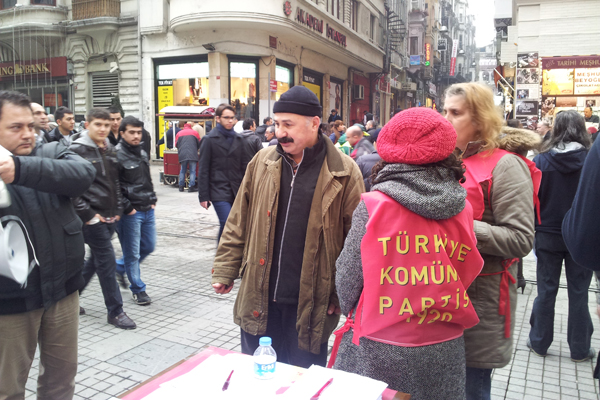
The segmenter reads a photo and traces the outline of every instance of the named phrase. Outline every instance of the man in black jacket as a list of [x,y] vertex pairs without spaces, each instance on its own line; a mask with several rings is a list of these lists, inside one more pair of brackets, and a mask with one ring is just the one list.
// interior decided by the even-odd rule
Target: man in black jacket
[[255,131],[256,135],[258,135],[262,142],[267,142],[266,137],[266,132],[268,127],[273,125],[273,121],[271,117],[267,117],[263,119],[263,125],[258,126]]
[[220,224],[219,239],[244,175],[249,160],[245,151],[243,138],[232,129],[235,123],[235,110],[230,104],[220,104],[215,111],[217,124],[216,129],[211,130],[202,140],[200,150],[198,180],[199,200],[202,207],[208,209],[212,203],[218,216]]
[[127,272],[134,301],[140,305],[146,305],[152,302],[146,291],[146,286],[140,276],[140,263],[154,250],[156,242],[156,229],[154,211],[157,198],[153,188],[150,172],[148,155],[143,148],[142,139],[143,123],[134,117],[128,116],[123,119],[119,132],[122,139],[116,147],[119,167],[119,178],[123,199],[124,214],[116,226],[123,253],[123,257],[117,260],[117,280],[124,283],[123,275]]
[[245,144],[245,148],[246,156],[250,161],[254,156],[255,154],[263,148],[262,141],[260,137],[256,135],[255,131],[257,130],[255,121],[251,118],[248,118],[243,121],[242,129],[244,130],[239,134],[243,137]]
[[119,130],[123,117],[118,107],[112,106],[107,109],[110,115],[110,131],[108,135],[108,139],[113,146],[117,145],[120,139]]
[[[0,398],[24,399],[26,380],[39,343],[40,352],[37,397],[47,399],[71,399],[74,394],[77,365],[77,342],[79,299],[78,291],[85,284],[81,272],[85,252],[80,220],[76,214],[70,199],[86,191],[94,179],[95,170],[91,164],[59,143],[35,144],[33,126],[34,120],[28,97],[20,93],[1,91],[0,96],[0,144],[5,150],[0,158],[0,178],[6,184],[11,201],[9,206],[0,209],[3,225],[13,224],[26,235],[28,253],[24,260],[30,268],[25,283],[0,275]],[[17,252],[15,260],[22,256]]]
[[96,176],[92,185],[86,192],[73,200],[77,214],[84,223],[83,231],[85,242],[89,245],[91,254],[84,264],[83,275],[86,287],[95,273],[97,273],[108,313],[107,322],[121,329],[133,329],[137,326],[126,314],[123,310],[122,297],[115,278],[116,270],[116,263],[114,251],[110,240],[115,230],[115,224],[120,218],[122,211],[122,196],[119,180],[117,154],[114,148],[107,139],[110,127],[110,115],[105,109],[94,108],[88,114],[86,120],[87,132],[82,132],[81,136],[69,148],[92,163],[96,169]]
[[67,146],[70,144],[72,136],[77,132],[74,131],[75,121],[73,112],[69,109],[65,107],[59,107],[54,114],[54,118],[58,126],[46,134],[46,141],[49,142],[58,141]]

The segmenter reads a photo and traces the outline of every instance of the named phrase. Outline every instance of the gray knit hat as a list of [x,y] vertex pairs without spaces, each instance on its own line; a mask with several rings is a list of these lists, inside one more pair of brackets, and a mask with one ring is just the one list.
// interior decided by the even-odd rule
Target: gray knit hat
[[299,85],[298,86],[294,86],[280,96],[280,99],[274,103],[273,113],[290,113],[313,117],[315,116],[322,117],[322,108],[316,95],[306,87]]

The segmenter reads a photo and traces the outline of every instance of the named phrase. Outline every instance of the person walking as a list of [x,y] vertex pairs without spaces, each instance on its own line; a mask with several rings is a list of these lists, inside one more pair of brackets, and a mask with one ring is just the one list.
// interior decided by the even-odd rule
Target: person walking
[[240,186],[249,160],[244,148],[244,139],[232,129],[236,122],[235,110],[230,104],[221,104],[216,108],[215,118],[217,122],[216,129],[212,129],[204,138],[200,147],[199,171],[198,176],[199,199],[200,205],[207,210],[212,203],[219,219],[220,227],[217,240],[219,240]]
[[246,354],[252,354],[258,346],[260,337],[266,335],[272,338],[278,361],[307,368],[313,364],[325,366],[329,336],[338,324],[340,310],[335,288],[335,263],[351,224],[352,214],[364,189],[360,172],[351,158],[340,153],[327,137],[318,131],[323,110],[315,94],[303,86],[295,86],[282,94],[273,109],[279,144],[262,150],[250,163],[221,238],[213,266],[212,285],[216,293],[225,294],[231,291],[237,278],[242,277],[234,310],[234,322],[241,327],[241,351]]
[[0,208],[3,224],[16,223],[28,239],[26,262],[31,268],[25,283],[0,275],[0,399],[24,399],[29,372],[39,348],[39,371],[36,390],[39,399],[72,399],[75,391],[75,379],[78,365],[79,291],[85,283],[81,273],[85,253],[81,221],[77,216],[70,199],[86,191],[94,179],[95,169],[90,163],[57,142],[48,144],[35,143],[34,134],[34,120],[29,98],[21,93],[0,90],[0,145],[8,154],[0,156],[0,178],[5,184],[11,200],[10,205]]
[[200,146],[200,138],[197,132],[191,128],[191,124],[185,124],[183,129],[177,133],[175,141],[178,152],[178,159],[180,164],[179,185],[179,191],[183,193],[186,182],[186,174],[189,168],[189,174],[190,178],[188,192],[197,192],[198,190],[196,183],[196,175],[198,159],[198,153]]
[[255,121],[251,118],[248,118],[243,121],[243,130],[240,134],[244,140],[246,156],[247,160],[251,160],[255,154],[263,148],[261,139],[255,132],[257,129]]
[[267,142],[270,140],[267,140],[266,136],[266,132],[269,127],[273,125],[273,121],[271,117],[265,117],[263,120],[263,124],[257,127],[255,132],[257,136],[261,139],[262,142]]
[[362,129],[356,125],[351,127],[347,130],[346,135],[348,143],[352,146],[352,150],[350,156],[355,160],[366,154],[372,154],[375,150],[373,145],[364,135],[364,131],[360,130]]
[[116,260],[116,272],[117,280],[121,286],[125,286],[124,274],[126,273],[130,283],[130,288],[134,302],[139,305],[147,305],[152,302],[146,291],[146,284],[141,280],[140,264],[146,257],[154,251],[156,243],[156,227],[154,211],[157,199],[153,186],[150,172],[148,155],[142,146],[143,128],[143,122],[134,117],[128,116],[123,119],[119,132],[122,139],[116,147],[119,170],[119,179],[123,200],[123,215],[117,224],[117,231],[124,256]]
[[555,304],[560,282],[560,277],[564,261],[569,303],[569,309],[567,327],[567,341],[569,345],[572,361],[579,362],[590,360],[596,353],[590,346],[593,328],[588,305],[588,291],[592,277],[592,271],[584,268],[573,260],[562,238],[562,223],[565,215],[572,205],[577,189],[581,173],[591,142],[583,117],[575,111],[569,110],[557,114],[549,140],[545,141],[540,153],[533,161],[542,172],[542,177],[539,194],[541,223],[536,223],[535,244],[535,252],[537,259],[537,296],[534,302],[530,319],[531,328],[527,345],[534,354],[545,357],[553,340]]
[[[472,208],[466,200],[466,191],[459,182],[465,179],[461,160],[454,152],[457,135],[452,125],[438,113],[428,108],[412,108],[394,117],[382,130],[378,139],[378,148],[382,161],[375,166],[372,191],[364,195],[353,215],[352,226],[336,264],[336,286],[342,312],[349,316],[345,325],[338,331],[330,362],[335,368],[384,381],[391,389],[411,394],[411,399],[440,400],[465,399],[465,352],[463,330],[474,326],[479,320],[466,291],[483,266],[483,260],[476,248]],[[335,354],[339,343],[339,353]]]
[[[485,86],[475,83],[452,84],[445,94],[444,113],[457,132],[456,146],[461,150],[467,179],[464,185],[467,190],[467,198],[474,210],[474,228],[477,240],[477,247],[484,259],[484,268],[467,291],[480,320],[479,324],[465,331],[465,352],[467,369],[466,390],[468,400],[483,399],[489,400],[491,395],[491,373],[494,368],[501,368],[509,363],[513,352],[513,336],[517,297],[516,289],[517,259],[526,256],[532,249],[534,234],[534,183],[531,175],[535,168],[530,166],[525,158],[500,148],[498,140],[503,121],[494,103],[492,91]],[[512,141],[506,143],[511,151],[520,153],[530,149],[516,136]],[[530,142],[528,137],[527,144],[540,142]]]
[[[123,310],[122,296],[115,278],[116,270],[116,261],[111,239],[121,215],[123,202],[119,179],[118,163],[116,151],[107,138],[110,131],[110,114],[104,109],[95,108],[90,110],[86,118],[86,125],[87,131],[82,132],[81,136],[71,144],[70,149],[92,163],[96,170],[96,174],[93,184],[85,193],[73,199],[76,212],[84,223],[83,232],[85,242],[90,248],[90,255],[85,262],[83,270],[83,276],[86,287],[95,273],[97,273],[107,311],[107,319],[108,323],[122,329],[134,329],[136,325]],[[86,311],[81,309],[81,314]]]

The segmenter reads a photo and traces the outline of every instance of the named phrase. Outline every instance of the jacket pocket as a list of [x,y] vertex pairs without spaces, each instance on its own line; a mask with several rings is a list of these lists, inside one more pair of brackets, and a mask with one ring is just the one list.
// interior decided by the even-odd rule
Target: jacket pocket
[[85,254],[84,239],[82,231],[83,223],[79,217],[77,217],[62,226],[65,233],[65,239],[64,241],[65,245],[66,267],[67,271],[71,272],[81,268],[82,267]]
[[243,263],[241,269],[240,267],[239,277],[242,278],[243,278],[245,271],[247,267],[248,262],[246,261],[244,262]]

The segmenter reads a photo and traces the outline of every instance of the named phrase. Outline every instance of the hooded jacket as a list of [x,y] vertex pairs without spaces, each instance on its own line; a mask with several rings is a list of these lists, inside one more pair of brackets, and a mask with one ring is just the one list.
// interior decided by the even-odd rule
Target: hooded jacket
[[247,159],[251,160],[254,156],[257,153],[263,148],[261,139],[254,131],[250,130],[243,130],[240,134],[244,140],[244,150],[246,154]]
[[[501,368],[509,363],[513,352],[514,323],[516,314],[517,298],[516,286],[513,282],[509,284],[511,323],[511,333],[509,338],[505,338],[505,315],[499,315],[500,290],[504,260],[526,256],[533,248],[534,230],[533,184],[529,169],[523,160],[512,154],[507,154],[500,159],[492,172],[492,186],[490,190],[482,185],[482,191],[484,195],[484,211],[481,221],[474,221],[474,229],[478,242],[477,246],[484,260],[484,268],[467,291],[480,319],[480,324],[465,331],[465,354],[468,367],[488,369]],[[539,145],[541,138],[535,133],[522,129],[504,127],[498,138],[499,148],[511,152],[523,154]],[[482,144],[473,142],[469,144],[462,157],[467,158],[482,151]],[[507,270],[513,277],[517,277],[517,262]]]
[[547,152],[541,153],[532,160],[542,172],[542,179],[539,192],[541,224],[536,221],[536,231],[557,234],[562,234],[562,223],[565,215],[572,205],[577,189],[581,173],[588,151],[584,146],[578,143],[567,143],[556,147]]
[[[283,161],[275,145],[260,151],[248,165],[248,169],[232,208],[220,241],[213,267],[212,283],[231,285],[236,278],[241,277],[240,287],[234,307],[234,322],[251,335],[265,334],[268,316],[270,270],[272,266],[279,196]],[[339,152],[329,140],[325,140],[326,154],[320,170],[312,199],[307,199],[311,204],[304,247],[297,318],[298,342],[300,349],[318,354],[322,343],[326,343],[339,321],[339,315],[327,315],[328,304],[338,304],[335,288],[335,262],[341,250],[350,227],[352,215],[364,189],[361,173],[354,161]]]
[[73,203],[78,214],[84,223],[89,222],[97,213],[104,217],[111,218],[121,214],[123,210],[122,205],[123,204],[119,178],[119,168],[116,150],[105,138],[106,146],[102,151],[89,136],[89,132],[83,132],[80,137],[68,148],[90,162],[96,170],[96,176],[93,183],[85,193],[73,199]]
[[10,279],[0,275],[0,315],[22,313],[43,307],[47,309],[60,300],[84,287],[84,281],[81,274],[85,252],[81,221],[75,212],[70,198],[78,196],[86,191],[94,180],[95,170],[91,164],[59,143],[38,144],[30,156],[15,156],[15,175],[14,182],[6,186],[12,200],[9,207],[0,209],[0,218],[18,218],[22,223],[28,236],[29,261],[38,260],[29,274],[25,288]]

